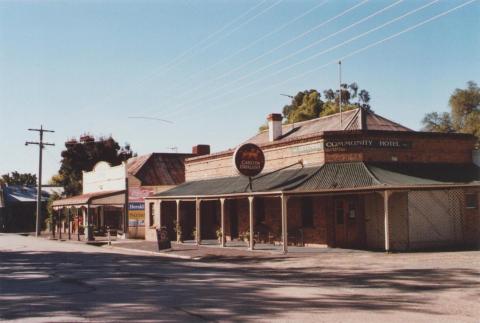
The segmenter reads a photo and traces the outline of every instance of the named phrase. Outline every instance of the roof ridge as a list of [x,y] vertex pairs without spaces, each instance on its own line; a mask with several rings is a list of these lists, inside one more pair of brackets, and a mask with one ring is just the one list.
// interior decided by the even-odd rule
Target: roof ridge
[[373,178],[376,183],[376,184],[381,185],[387,185],[383,183],[382,183],[374,173],[370,171],[370,170],[366,164],[365,162],[361,162],[362,165],[370,176]]

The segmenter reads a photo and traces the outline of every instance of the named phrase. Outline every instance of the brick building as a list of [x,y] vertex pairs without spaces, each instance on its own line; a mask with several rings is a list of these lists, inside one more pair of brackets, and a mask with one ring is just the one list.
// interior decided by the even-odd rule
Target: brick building
[[[117,166],[112,166],[103,161],[96,164],[91,172],[83,172],[83,178],[82,183],[83,187],[81,195],[61,199],[53,202],[53,208],[67,214],[66,221],[70,223],[67,227],[83,225],[90,240],[94,234],[103,234],[107,226],[111,229],[124,233],[130,238],[144,238],[150,234],[155,234],[154,230],[145,229],[145,209],[144,198],[169,189],[185,181],[185,170],[184,161],[188,157],[209,153],[209,146],[203,145],[194,146],[191,154],[177,153],[153,153],[131,158],[127,162]],[[88,234],[88,230],[92,230],[92,234]]]
[[175,234],[174,223],[180,224],[181,239],[195,238],[198,244],[203,239],[215,238],[218,231],[228,241],[247,237],[252,247],[255,242],[281,242],[285,252],[289,244],[367,249],[406,250],[458,246],[477,246],[479,242],[479,213],[480,171],[471,159],[476,140],[472,135],[417,132],[369,111],[357,109],[300,123],[284,125],[280,114],[268,115],[269,128],[246,141],[262,148],[265,158],[265,170],[253,179],[251,188],[247,177],[237,175],[232,162],[234,149],[186,159],[186,183],[146,199],[149,206],[147,227],[166,226],[173,238]]

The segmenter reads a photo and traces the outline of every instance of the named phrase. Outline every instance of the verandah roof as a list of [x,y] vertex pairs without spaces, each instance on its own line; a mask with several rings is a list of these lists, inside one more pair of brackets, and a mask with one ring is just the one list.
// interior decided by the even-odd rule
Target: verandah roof
[[101,205],[121,205],[125,203],[125,190],[114,190],[112,191],[105,191],[88,193],[54,201],[51,205],[55,208],[73,206]]
[[473,164],[463,165],[439,164],[435,165],[429,164],[374,163],[351,162],[349,163],[328,163],[321,166],[282,170],[257,176],[252,181],[252,190],[250,190],[248,178],[240,176],[220,178],[186,182],[170,190],[156,194],[155,197],[212,196],[258,192],[294,192],[322,190],[334,190],[367,188],[378,188],[387,189],[394,186],[437,186],[480,185],[480,169]]

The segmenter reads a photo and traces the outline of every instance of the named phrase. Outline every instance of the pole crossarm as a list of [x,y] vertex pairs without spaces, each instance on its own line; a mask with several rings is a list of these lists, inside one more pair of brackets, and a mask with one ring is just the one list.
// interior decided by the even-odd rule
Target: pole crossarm
[[41,207],[41,202],[42,180],[42,152],[45,146],[56,146],[52,143],[43,142],[43,136],[44,132],[52,133],[56,131],[45,129],[44,130],[43,125],[41,125],[40,129],[30,128],[27,130],[39,132],[39,142],[30,141],[26,141],[25,144],[26,146],[31,145],[39,145],[39,163],[38,178],[37,197],[37,201],[36,224],[36,238],[40,235],[41,224],[40,226],[42,208]]

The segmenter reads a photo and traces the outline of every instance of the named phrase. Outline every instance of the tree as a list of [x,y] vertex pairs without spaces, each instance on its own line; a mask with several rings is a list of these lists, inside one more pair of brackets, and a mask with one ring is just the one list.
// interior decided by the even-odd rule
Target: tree
[[476,83],[472,81],[468,81],[466,89],[455,89],[449,99],[449,104],[451,111],[440,114],[436,112],[428,113],[422,120],[424,131],[445,132],[453,132],[466,133],[474,135],[480,140],[480,89]]
[[37,178],[35,174],[27,173],[19,173],[15,171],[14,172],[5,174],[1,176],[0,181],[0,183],[11,185],[33,186],[36,186],[37,182]]
[[[292,103],[283,107],[283,115],[287,123],[299,122],[333,114],[339,112],[340,91],[331,89],[324,90],[323,93],[325,101],[322,100],[320,92],[314,89],[298,92],[292,99]],[[370,109],[369,104],[370,98],[369,92],[363,89],[359,90],[358,84],[354,82],[350,84],[341,83],[341,92],[342,110],[345,111],[357,108]],[[260,129],[266,129],[263,125]]]
[[112,137],[101,137],[96,140],[93,136],[87,135],[82,135],[79,142],[75,139],[71,139],[64,144],[66,148],[61,154],[62,157],[60,170],[57,175],[53,176],[49,183],[63,186],[67,196],[77,195],[81,192],[82,186],[82,171],[91,171],[98,161],[105,161],[114,166],[119,164],[124,161],[133,156],[130,145],[126,144],[125,147],[121,147]]

